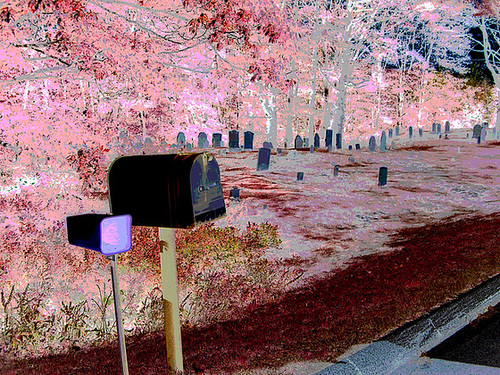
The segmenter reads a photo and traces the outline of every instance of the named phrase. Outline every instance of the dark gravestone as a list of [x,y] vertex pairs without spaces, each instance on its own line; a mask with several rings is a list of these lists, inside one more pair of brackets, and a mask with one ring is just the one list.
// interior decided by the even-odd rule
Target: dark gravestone
[[355,145],[355,149],[358,150],[362,149],[361,148],[359,143],[356,143]]
[[230,191],[230,198],[239,199],[240,195],[239,197],[239,189],[235,187],[233,187]]
[[423,131],[420,127],[418,130],[419,132],[419,136],[422,137],[423,137]]
[[385,131],[382,131],[380,142],[380,151],[382,152],[386,151],[386,141],[387,143],[386,135]]
[[476,138],[480,137],[482,128],[481,125],[477,124],[473,127],[473,133],[472,138]]
[[413,127],[411,126],[410,125],[408,130],[409,132],[409,139],[412,139],[413,137]]
[[207,140],[207,134],[203,132],[202,132],[198,134],[198,148],[204,148]]
[[236,130],[233,130],[229,131],[229,148],[235,148],[235,149],[239,148],[239,132]]
[[264,143],[263,141],[263,148],[272,149],[273,147],[272,143],[270,142],[265,141]]
[[269,168],[271,149],[269,148],[259,148],[258,155],[257,171],[268,170]]
[[308,148],[309,146],[309,138],[304,138],[303,142],[303,146],[304,148]]
[[337,177],[339,172],[339,165],[335,165],[334,168],[334,176]]
[[436,126],[436,132],[439,134],[441,134],[441,123],[437,123]]
[[370,152],[374,152],[376,147],[376,140],[374,136],[370,136],[369,141],[369,150]]
[[303,141],[301,137],[299,136],[301,135],[297,135],[295,138],[294,142],[294,146],[297,150],[297,148],[302,148],[303,144]]
[[327,148],[332,145],[333,135],[333,130],[329,129],[326,130],[326,135],[325,144],[326,148]]
[[320,148],[320,136],[316,133],[314,136],[314,148]]
[[336,135],[336,149],[342,149],[342,134],[338,133]]
[[221,133],[213,133],[212,138],[212,147],[217,148],[221,147],[222,135]]
[[297,181],[302,181],[304,176],[304,172],[297,172]]
[[395,136],[399,136],[400,132],[400,127],[398,124],[395,129]]
[[388,138],[392,138],[393,136],[393,129],[389,129],[388,132]]
[[252,150],[253,149],[253,145],[254,133],[250,131],[245,131],[244,134],[244,149],[248,149]]
[[437,128],[436,123],[433,123],[432,126],[431,134],[435,134],[437,132]]
[[445,122],[445,127],[444,129],[445,133],[450,133],[450,122],[448,121]]
[[350,144],[348,147],[349,150],[352,150],[353,148],[352,144],[351,146]]
[[387,184],[387,180],[388,168],[386,167],[380,167],[379,174],[378,185],[380,186],[384,186]]
[[186,139],[185,134],[183,132],[179,132],[176,139],[177,139],[177,143],[181,149],[184,145],[185,147]]

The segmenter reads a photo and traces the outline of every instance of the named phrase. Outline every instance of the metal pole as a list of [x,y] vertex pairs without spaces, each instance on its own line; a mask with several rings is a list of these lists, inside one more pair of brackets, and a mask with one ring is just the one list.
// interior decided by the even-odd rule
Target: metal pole
[[120,292],[116,268],[116,262],[115,255],[110,255],[105,257],[110,260],[111,268],[111,274],[113,291],[116,321],[120,351],[122,367],[122,371],[123,375],[129,375],[125,340],[123,327],[123,323],[121,311],[121,303]]
[[175,372],[183,372],[183,363],[181,337],[178,296],[177,291],[177,268],[176,263],[175,230],[172,228],[165,228],[159,227],[160,254],[162,282],[165,332],[166,336],[167,358],[167,364],[169,368]]

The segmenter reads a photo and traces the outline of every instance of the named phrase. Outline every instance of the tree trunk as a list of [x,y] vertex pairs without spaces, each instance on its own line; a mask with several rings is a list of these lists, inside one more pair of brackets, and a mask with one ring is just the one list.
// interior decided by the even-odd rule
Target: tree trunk
[[266,116],[267,127],[266,131],[267,137],[267,141],[272,143],[273,147],[277,147],[277,110],[275,106],[274,99],[274,93],[269,100],[261,100],[262,106]]
[[294,102],[296,93],[293,87],[289,90],[288,97],[288,111],[286,121],[286,127],[285,140],[286,148],[291,148],[293,143],[293,126],[294,116],[293,112],[294,106]]
[[27,106],[27,104],[29,93],[30,88],[29,84],[29,80],[26,80],[24,92],[23,97],[23,109],[25,110]]

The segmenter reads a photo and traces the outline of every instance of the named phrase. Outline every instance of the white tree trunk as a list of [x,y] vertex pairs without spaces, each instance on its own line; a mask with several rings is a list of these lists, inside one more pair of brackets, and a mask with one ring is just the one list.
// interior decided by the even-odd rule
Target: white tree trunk
[[292,148],[293,142],[293,126],[294,116],[293,112],[294,108],[294,103],[296,95],[296,91],[292,87],[289,91],[288,96],[288,111],[286,121],[286,127],[285,140],[286,148]]
[[27,106],[28,99],[30,87],[29,82],[29,80],[26,80],[24,92],[23,97],[23,109],[25,110]]
[[266,116],[267,129],[266,130],[267,137],[267,141],[272,143],[273,147],[277,147],[277,110],[274,102],[275,98],[273,93],[270,98],[271,99],[261,100],[262,107]]

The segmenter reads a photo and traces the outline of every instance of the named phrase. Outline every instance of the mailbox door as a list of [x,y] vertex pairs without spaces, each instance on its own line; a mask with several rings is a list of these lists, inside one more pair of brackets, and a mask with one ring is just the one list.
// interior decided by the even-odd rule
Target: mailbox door
[[191,169],[191,174],[190,178],[193,207],[196,222],[202,222],[212,220],[225,214],[225,204],[223,198],[222,189],[220,179],[220,171],[217,163],[214,157],[209,154],[202,154],[195,160]]

